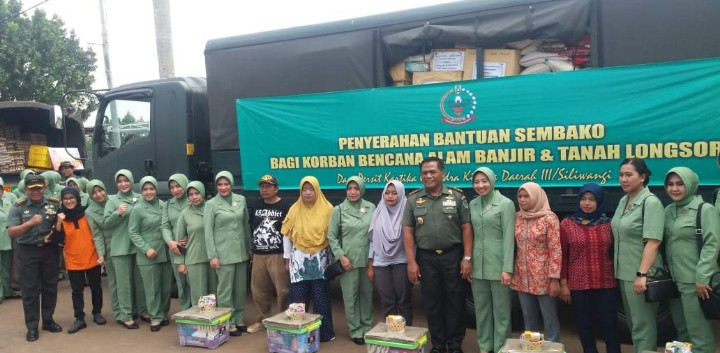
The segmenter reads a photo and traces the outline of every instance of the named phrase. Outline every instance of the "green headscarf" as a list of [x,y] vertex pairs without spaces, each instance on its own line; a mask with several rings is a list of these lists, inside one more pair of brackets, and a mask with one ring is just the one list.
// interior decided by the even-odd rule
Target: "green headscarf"
[[346,188],[352,182],[358,183],[357,184],[360,192],[360,198],[356,201],[351,201],[348,199],[344,200],[348,205],[354,208],[358,208],[359,209],[363,200],[363,197],[365,193],[365,188],[363,179],[359,176],[351,176],[348,180],[346,184]]
[[[233,174],[227,171],[221,171],[216,175],[215,180],[215,184],[217,184],[218,180],[221,178],[226,178],[229,182],[231,186],[234,184],[234,179]],[[230,194],[226,196],[222,196],[218,192],[217,196],[221,196],[223,199],[229,203],[233,202],[232,201],[232,190]]]
[[61,175],[55,171],[46,171],[40,174],[43,176],[47,182],[47,186],[46,195],[52,197],[58,197],[59,195],[58,183],[61,179]]
[[186,198],[187,194],[187,187],[189,182],[187,177],[183,174],[178,173],[170,176],[168,182],[168,187],[170,186],[170,182],[174,181],[178,183],[183,190],[184,191],[181,197],[180,198],[181,200]]
[[[188,183],[186,188],[185,189],[185,196],[187,197],[191,188],[196,189],[202,196],[203,203],[204,205],[205,199],[205,189],[204,184],[199,181],[192,181]],[[195,207],[191,204],[190,203],[191,207]],[[198,207],[202,207],[202,203],[201,205]]]
[[[125,176],[129,181],[131,185],[134,184],[134,178],[132,172],[126,169],[119,169],[115,174],[114,179],[116,183],[119,176]],[[129,192],[127,193],[121,193],[118,189],[118,193],[127,196],[129,196],[133,194],[132,185],[131,188]]]
[[[92,195],[94,187],[97,186],[104,190],[106,190],[106,188],[104,184],[101,180],[97,179],[92,179],[94,180],[90,180],[87,184],[88,194]],[[107,200],[107,194],[105,200],[99,203],[90,198],[89,202],[96,203],[103,206]]]
[[23,180],[24,180],[27,175],[31,174],[35,174],[35,171],[32,169],[24,169],[20,174],[20,179]]
[[690,169],[686,167],[674,167],[668,171],[665,177],[666,184],[670,174],[674,174],[678,175],[683,182],[685,186],[686,193],[682,200],[674,203],[679,207],[682,207],[686,205],[691,202],[696,195],[699,183],[699,176]]
[[484,167],[479,167],[474,171],[473,176],[473,180],[478,173],[482,173],[482,174],[486,175],[490,183],[490,189],[487,195],[481,197],[484,205],[490,203],[494,197],[497,178],[496,174],[490,168]]

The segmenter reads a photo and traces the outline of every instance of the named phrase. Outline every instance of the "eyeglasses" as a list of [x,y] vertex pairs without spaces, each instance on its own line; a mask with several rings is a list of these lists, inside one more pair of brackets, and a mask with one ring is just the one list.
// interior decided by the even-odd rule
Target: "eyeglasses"
[[65,199],[65,198],[61,201],[66,202],[77,202],[75,198],[71,198]]

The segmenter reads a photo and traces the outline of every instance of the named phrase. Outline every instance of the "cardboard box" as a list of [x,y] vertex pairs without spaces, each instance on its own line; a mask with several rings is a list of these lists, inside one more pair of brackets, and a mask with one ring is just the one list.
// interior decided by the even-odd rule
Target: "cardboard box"
[[432,58],[430,67],[431,71],[462,71],[462,80],[472,80],[477,78],[476,70],[477,54],[476,49],[469,49],[436,49],[432,50]]
[[202,311],[197,307],[193,307],[189,309],[172,315],[178,325],[179,341],[181,346],[193,346],[214,349],[229,340],[229,320],[231,316],[232,309],[228,308],[218,308],[214,311]]
[[[528,351],[522,350],[522,339],[507,339],[504,346],[500,350],[498,353],[527,353]],[[564,353],[564,347],[562,343],[553,342],[547,341],[543,341],[542,349],[538,351],[532,351],[535,353]]]
[[390,71],[390,75],[394,83],[395,82],[408,82],[412,80],[411,74],[406,71],[406,65],[405,61],[401,61],[391,66]]
[[393,332],[389,332],[386,323],[379,323],[364,335],[365,341],[368,353],[424,353],[427,342],[427,329],[418,327],[406,326],[405,331],[401,333]]
[[431,71],[429,72],[417,72],[413,74],[412,85],[424,84],[428,84],[446,82],[458,81],[462,80],[462,71]]
[[306,313],[301,320],[295,320],[288,318],[287,314],[283,312],[262,321],[266,328],[268,337],[268,346],[269,352],[280,353],[313,353],[319,351],[320,336],[319,331],[321,323],[321,315],[313,314]]
[[483,77],[486,78],[511,76],[518,75],[520,71],[520,67],[519,63],[520,55],[519,51],[514,49],[484,49],[484,68]]

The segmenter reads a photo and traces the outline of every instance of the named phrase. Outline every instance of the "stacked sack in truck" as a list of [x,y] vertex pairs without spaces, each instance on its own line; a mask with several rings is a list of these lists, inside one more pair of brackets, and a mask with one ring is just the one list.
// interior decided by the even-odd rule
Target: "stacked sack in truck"
[[586,36],[580,43],[573,45],[567,45],[560,40],[546,39],[524,40],[506,44],[512,48],[519,50],[521,56],[519,63],[523,68],[520,74],[523,75],[546,72],[555,72],[570,71],[587,67],[590,62],[590,47],[589,36]]

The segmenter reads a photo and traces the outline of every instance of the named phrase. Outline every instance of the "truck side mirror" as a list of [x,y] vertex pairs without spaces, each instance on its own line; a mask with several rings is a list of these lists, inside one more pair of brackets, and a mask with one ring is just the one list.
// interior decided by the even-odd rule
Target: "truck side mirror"
[[53,121],[56,128],[61,129],[63,129],[64,125],[63,113],[62,108],[58,105],[54,105],[53,108],[52,114],[51,121]]

